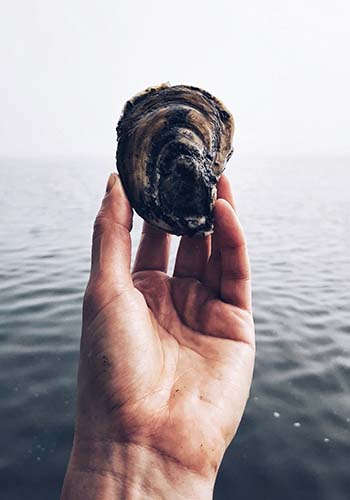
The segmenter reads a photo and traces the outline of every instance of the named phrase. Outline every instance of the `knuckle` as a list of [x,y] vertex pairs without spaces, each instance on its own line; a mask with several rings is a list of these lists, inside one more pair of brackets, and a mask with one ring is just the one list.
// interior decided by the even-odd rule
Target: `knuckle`
[[90,286],[88,286],[85,291],[83,301],[83,311],[84,315],[89,315],[89,314],[95,307],[96,300],[95,299],[95,295],[93,291]]
[[249,270],[244,268],[240,269],[232,269],[228,268],[230,269],[223,269],[222,272],[222,279],[229,281],[249,281],[250,279]]
[[85,291],[83,301],[83,311],[84,315],[90,317],[96,314],[96,311],[98,311],[103,303],[103,294],[100,286],[99,285],[98,280],[94,279],[90,279]]
[[111,225],[111,221],[104,215],[102,211],[100,211],[95,220],[94,225],[93,231],[94,239],[99,238],[102,234],[108,230]]
[[111,236],[120,237],[127,234],[128,236],[130,229],[126,225],[112,217],[104,213],[103,209],[101,209],[96,218],[94,223],[93,234],[93,241],[100,239],[102,234],[109,233]]

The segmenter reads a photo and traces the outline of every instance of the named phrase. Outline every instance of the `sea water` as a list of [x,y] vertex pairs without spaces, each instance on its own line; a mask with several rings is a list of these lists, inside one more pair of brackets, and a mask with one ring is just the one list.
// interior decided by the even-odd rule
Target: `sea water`
[[[225,455],[215,489],[215,500],[350,500],[350,160],[345,158],[232,157],[227,170],[235,195],[238,213],[246,232],[251,260],[254,312],[257,340],[257,357],[251,394],[238,434]],[[91,231],[109,172],[114,169],[113,159],[12,159],[0,160],[0,457],[0,499],[5,500],[58,500],[72,442],[74,425],[76,378],[81,322],[82,298],[89,271]],[[132,236],[135,250],[139,238],[141,222],[136,218]],[[172,264],[178,239],[173,239]]]

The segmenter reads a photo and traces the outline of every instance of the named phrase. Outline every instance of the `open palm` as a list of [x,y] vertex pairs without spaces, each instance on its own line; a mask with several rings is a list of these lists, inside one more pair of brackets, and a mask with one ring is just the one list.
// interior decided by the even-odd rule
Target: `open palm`
[[181,239],[173,277],[167,274],[170,239],[169,235],[146,224],[138,250],[133,273],[130,273],[131,244],[130,233],[132,213],[117,175],[109,180],[109,187],[95,225],[91,275],[85,296],[83,327],[78,385],[78,409],[76,439],[110,440],[117,442],[129,442],[155,450],[187,469],[208,477],[216,472],[226,448],[234,435],[241,419],[249,392],[254,362],[254,330],[251,312],[249,265],[243,233],[235,214],[229,184],[225,176],[220,180],[215,213],[215,230],[212,236]]

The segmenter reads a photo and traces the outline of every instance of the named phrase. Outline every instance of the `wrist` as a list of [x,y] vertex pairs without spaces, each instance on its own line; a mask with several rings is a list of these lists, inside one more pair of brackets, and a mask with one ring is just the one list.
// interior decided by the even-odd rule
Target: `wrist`
[[117,443],[113,441],[75,441],[63,488],[61,500],[137,500],[145,498],[155,500],[165,499],[180,500],[208,500],[212,498],[215,478],[206,478],[186,468],[170,457],[165,456],[154,448],[142,445],[130,443]]

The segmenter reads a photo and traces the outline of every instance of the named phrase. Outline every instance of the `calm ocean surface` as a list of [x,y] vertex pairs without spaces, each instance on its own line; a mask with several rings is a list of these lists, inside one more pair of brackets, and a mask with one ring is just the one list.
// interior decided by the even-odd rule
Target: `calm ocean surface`
[[[225,456],[215,490],[215,500],[350,500],[350,159],[275,158],[262,160],[236,157],[231,160],[227,171],[235,190],[239,213],[247,234],[252,265],[254,305],[257,339],[257,359],[251,397],[238,434]],[[72,441],[75,406],[75,384],[81,323],[82,296],[88,275],[92,224],[103,194],[108,173],[113,170],[113,161],[93,160],[4,160],[0,161],[0,482],[0,500],[58,500]],[[137,218],[133,232],[134,244],[138,241],[141,222]]]

